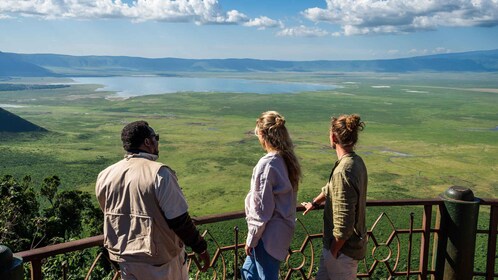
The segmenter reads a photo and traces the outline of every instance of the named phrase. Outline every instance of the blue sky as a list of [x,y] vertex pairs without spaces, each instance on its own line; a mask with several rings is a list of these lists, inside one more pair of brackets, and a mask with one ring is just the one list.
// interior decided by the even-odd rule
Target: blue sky
[[75,55],[114,55],[137,56],[154,58],[165,57],[194,58],[246,58],[288,60],[328,60],[385,59],[451,52],[498,49],[498,0],[203,0],[0,0],[0,51],[22,53],[53,53]]

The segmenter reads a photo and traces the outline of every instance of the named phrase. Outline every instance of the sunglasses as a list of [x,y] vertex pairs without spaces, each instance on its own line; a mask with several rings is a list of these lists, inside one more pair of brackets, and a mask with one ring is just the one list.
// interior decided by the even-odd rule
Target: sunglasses
[[155,138],[156,141],[159,141],[160,137],[159,134],[154,134],[149,137],[151,137]]

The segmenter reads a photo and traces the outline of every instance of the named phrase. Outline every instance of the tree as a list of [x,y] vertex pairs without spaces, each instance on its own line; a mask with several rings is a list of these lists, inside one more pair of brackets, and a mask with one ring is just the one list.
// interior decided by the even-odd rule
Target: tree
[[48,177],[44,179],[43,184],[41,187],[40,191],[41,195],[46,197],[53,206],[53,200],[57,192],[58,188],[60,185],[60,180],[58,176],[51,176],[53,177]]
[[36,194],[31,186],[31,179],[28,175],[20,182],[16,180],[10,175],[5,175],[0,182],[0,209],[3,209],[0,212],[0,243],[7,245],[14,251],[24,250],[31,248],[32,241],[35,235],[38,224],[37,220],[39,217],[39,204],[36,198]]
[[95,205],[90,194],[75,190],[59,191],[60,179],[56,176],[45,178],[40,189],[41,197],[45,197],[50,203],[46,208],[40,208],[41,203],[37,199],[39,197],[31,185],[31,178],[27,175],[21,182],[9,175],[5,175],[0,182],[0,228],[0,243],[5,244],[15,251],[27,250],[42,246],[66,241],[72,238],[80,238],[90,235],[100,234],[102,227],[102,212]]
[[[9,247],[15,252],[21,251],[81,238],[101,234],[103,219],[102,211],[96,206],[96,202],[90,194],[76,190],[69,190],[59,191],[61,182],[58,176],[46,177],[39,188],[40,194],[39,196],[33,187],[31,179],[28,175],[20,181],[9,175],[5,175],[0,181],[0,232],[0,243]],[[94,258],[99,249],[89,249],[62,255],[47,260],[43,267],[44,279],[60,279],[60,270],[62,263],[66,263],[68,268],[77,279],[84,277]],[[98,270],[99,279],[107,278],[110,268],[105,268]],[[49,203],[41,201],[45,198]]]

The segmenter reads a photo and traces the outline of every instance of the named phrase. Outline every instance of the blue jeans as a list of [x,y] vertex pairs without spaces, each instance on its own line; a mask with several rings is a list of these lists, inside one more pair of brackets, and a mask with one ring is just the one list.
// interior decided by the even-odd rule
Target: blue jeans
[[264,241],[260,240],[257,246],[252,250],[252,256],[247,256],[241,272],[243,280],[278,280],[279,271],[280,265],[280,261],[268,254],[264,248],[263,242]]

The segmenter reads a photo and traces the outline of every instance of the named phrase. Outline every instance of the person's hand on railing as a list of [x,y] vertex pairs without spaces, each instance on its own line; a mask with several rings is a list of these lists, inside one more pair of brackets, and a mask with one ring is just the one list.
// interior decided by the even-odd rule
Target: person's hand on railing
[[303,215],[305,215],[310,211],[314,209],[318,209],[322,203],[326,200],[325,194],[322,191],[318,196],[313,199],[312,198],[312,202],[302,202],[301,205],[305,207],[306,210],[303,213]]
[[200,269],[201,272],[206,272],[210,266],[210,256],[208,251],[206,250],[199,254],[200,260],[201,258],[202,267]]
[[311,202],[302,202],[301,205],[304,206],[306,210],[303,213],[303,215],[305,215],[310,211],[314,209],[315,209],[315,207],[313,203]]

